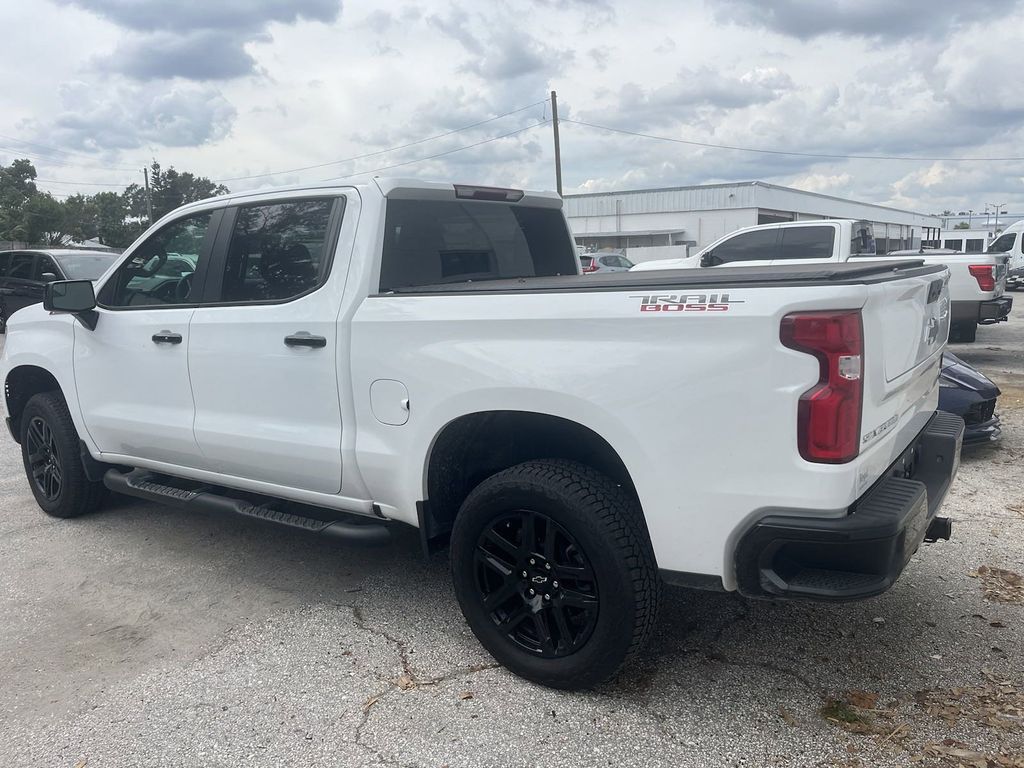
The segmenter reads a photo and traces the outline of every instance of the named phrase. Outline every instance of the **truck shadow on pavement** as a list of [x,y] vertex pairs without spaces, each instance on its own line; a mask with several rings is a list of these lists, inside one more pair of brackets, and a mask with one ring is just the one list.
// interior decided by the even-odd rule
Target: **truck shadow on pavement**
[[[121,552],[137,552],[173,604],[184,591],[193,606],[212,605],[221,625],[258,621],[269,609],[282,610],[308,605],[331,605],[358,612],[359,621],[386,628],[388,635],[416,649],[423,678],[443,675],[464,661],[466,667],[493,663],[469,631],[454,599],[445,552],[425,561],[415,530],[396,525],[392,544],[368,550],[263,523],[140,504],[124,498],[96,516],[71,523],[89,536],[98,522],[117,530]],[[702,676],[719,667],[743,668],[756,678],[767,675],[823,701],[838,690],[912,687],[920,675],[933,675],[938,655],[956,655],[957,634],[949,629],[962,621],[966,609],[955,602],[944,577],[928,573],[942,553],[930,549],[918,554],[894,589],[877,598],[846,604],[779,602],[746,599],[738,595],[671,588],[665,590],[661,616],[651,643],[620,677],[598,690],[599,695],[639,700],[662,694],[700,668]],[[201,610],[191,620],[202,620]]]

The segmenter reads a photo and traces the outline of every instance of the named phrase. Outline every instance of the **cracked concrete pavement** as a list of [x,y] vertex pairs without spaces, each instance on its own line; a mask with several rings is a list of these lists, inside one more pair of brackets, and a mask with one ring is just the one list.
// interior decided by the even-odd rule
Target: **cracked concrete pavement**
[[[1022,728],[993,728],[962,717],[952,722],[929,715],[914,699],[920,691],[978,685],[986,676],[1024,685],[1024,605],[986,601],[974,572],[981,564],[1024,572],[1024,319],[980,330],[978,343],[953,348],[1003,386],[1004,441],[967,454],[945,510],[956,519],[953,541],[923,547],[893,590],[875,599],[843,605],[750,602],[734,595],[668,590],[655,640],[621,679],[590,693],[555,692],[524,682],[495,665],[467,628],[454,601],[444,556],[425,563],[411,529],[386,549],[362,550],[248,520],[208,516],[122,499],[96,515],[72,521],[51,520],[37,510],[24,479],[15,444],[0,440],[0,738],[7,764],[19,766],[379,766],[569,766],[906,765],[925,743],[947,739],[986,754],[1024,755]],[[822,705],[851,691],[869,691],[907,734],[853,733],[822,717]]]

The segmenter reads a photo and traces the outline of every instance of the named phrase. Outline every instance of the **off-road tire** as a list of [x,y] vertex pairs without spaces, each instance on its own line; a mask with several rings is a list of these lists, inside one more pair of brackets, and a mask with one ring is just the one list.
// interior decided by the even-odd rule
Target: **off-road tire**
[[[633,494],[588,466],[568,460],[536,460],[514,466],[485,479],[466,498],[455,521],[451,539],[451,566],[456,594],[465,617],[475,635],[494,658],[517,675],[542,685],[564,689],[588,689],[616,675],[646,643],[656,622],[662,588],[650,539],[640,506]],[[507,515],[518,510],[534,510],[552,520],[575,539],[591,566],[596,581],[598,602],[591,633],[575,650],[556,658],[545,658],[527,650],[502,631],[485,604],[475,557],[482,536]]]
[[[39,506],[48,515],[61,518],[72,518],[94,511],[100,506],[106,494],[106,490],[102,482],[90,482],[86,476],[80,453],[80,440],[63,397],[57,391],[37,394],[30,398],[21,415],[21,440],[22,456],[28,482]],[[47,427],[52,438],[50,451],[60,468],[60,489],[51,498],[33,474],[33,459],[29,447],[39,442],[29,434],[40,422]]]

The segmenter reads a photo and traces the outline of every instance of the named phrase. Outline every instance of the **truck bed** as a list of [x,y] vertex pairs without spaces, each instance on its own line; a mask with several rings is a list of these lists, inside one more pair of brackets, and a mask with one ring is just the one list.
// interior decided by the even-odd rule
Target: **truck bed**
[[461,294],[546,293],[588,292],[710,286],[716,287],[731,286],[757,287],[766,286],[799,286],[826,283],[832,285],[855,284],[871,284],[941,272],[946,268],[941,265],[926,265],[922,259],[883,263],[826,263],[748,267],[724,267],[712,270],[683,269],[609,273],[583,276],[573,275],[443,283],[394,289],[390,294],[413,295]]

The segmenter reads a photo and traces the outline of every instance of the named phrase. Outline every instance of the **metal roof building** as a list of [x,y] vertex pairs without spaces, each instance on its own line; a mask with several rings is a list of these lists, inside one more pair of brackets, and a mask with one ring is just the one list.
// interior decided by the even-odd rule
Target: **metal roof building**
[[765,223],[830,218],[845,218],[872,221],[879,249],[918,248],[922,239],[932,240],[943,223],[939,217],[761,182],[751,182],[569,195],[564,196],[565,211],[578,244],[589,249],[627,249],[632,260],[639,261],[676,255],[685,246],[697,250],[736,229]]

